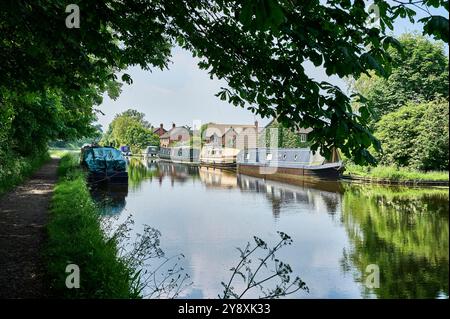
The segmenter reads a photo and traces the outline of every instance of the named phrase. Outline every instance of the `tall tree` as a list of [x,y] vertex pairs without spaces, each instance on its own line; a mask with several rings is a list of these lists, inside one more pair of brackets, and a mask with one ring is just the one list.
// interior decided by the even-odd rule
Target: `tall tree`
[[129,109],[117,115],[116,115],[114,119],[110,124],[107,131],[103,137],[101,143],[107,145],[111,144],[117,147],[121,145],[128,145],[132,147],[134,152],[140,150],[150,145],[155,145],[159,146],[159,139],[158,135],[154,134],[150,128],[150,124],[145,120],[145,114],[133,109]]
[[449,64],[448,57],[445,53],[443,43],[431,41],[422,36],[413,34],[404,34],[399,39],[403,49],[401,53],[395,50],[389,50],[390,55],[393,59],[393,65],[391,74],[387,79],[373,74],[370,77],[365,75],[361,76],[353,85],[354,90],[364,96],[364,101],[371,113],[374,121],[378,121],[385,114],[395,111],[408,102],[421,103],[436,100],[434,99],[444,98],[448,100],[449,94]]

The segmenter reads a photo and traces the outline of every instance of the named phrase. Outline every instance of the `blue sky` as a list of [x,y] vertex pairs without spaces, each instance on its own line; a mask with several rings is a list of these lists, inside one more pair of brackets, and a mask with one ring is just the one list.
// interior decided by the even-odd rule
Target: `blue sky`
[[[146,113],[146,119],[153,125],[158,127],[161,122],[166,127],[170,127],[172,123],[192,126],[193,121],[242,124],[252,123],[257,119],[262,126],[267,123],[269,119],[262,119],[245,109],[235,107],[214,96],[226,83],[217,79],[211,80],[209,76],[205,70],[200,70],[197,65],[198,59],[193,58],[189,52],[176,47],[172,53],[171,63],[168,70],[163,71],[156,69],[151,72],[142,70],[138,67],[132,67],[126,71],[133,79],[133,85],[124,84],[119,98],[114,101],[105,95],[103,103],[99,107],[105,115],[98,114],[98,121],[105,131],[116,114],[130,108]],[[306,64],[305,69],[312,78],[328,81],[346,90],[345,82],[336,76],[327,77],[322,68],[315,67],[311,64]],[[422,30],[422,24],[412,24],[404,19],[399,19],[394,26],[394,35],[399,35],[406,32],[417,32]],[[448,12],[443,9],[431,12],[448,16]]]

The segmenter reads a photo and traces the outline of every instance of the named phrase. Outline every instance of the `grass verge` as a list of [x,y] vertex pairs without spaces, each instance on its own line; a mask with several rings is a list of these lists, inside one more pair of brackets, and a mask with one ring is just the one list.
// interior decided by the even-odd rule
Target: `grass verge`
[[[84,173],[79,169],[77,155],[67,154],[62,157],[58,171],[60,179],[56,187],[52,201],[50,219],[47,227],[48,231],[48,244],[46,250],[46,257],[50,287],[52,295],[59,298],[138,298],[139,294],[133,289],[133,283],[136,279],[133,271],[126,261],[119,256],[117,245],[115,238],[107,238],[102,230],[99,210],[92,200],[85,181]],[[67,274],[66,267],[70,264],[78,265],[80,272],[80,287],[76,289],[67,289],[66,284]]]
[[22,157],[15,154],[5,154],[0,160],[0,195],[10,190],[21,183],[30,176],[39,168],[46,162],[50,159],[49,153],[45,152],[31,157]]
[[362,177],[366,177],[370,178],[397,181],[449,181],[449,172],[443,171],[437,171],[423,172],[415,170],[404,168],[399,168],[391,166],[380,166],[374,167],[362,166],[351,164],[347,164],[345,168],[345,173],[351,176]]

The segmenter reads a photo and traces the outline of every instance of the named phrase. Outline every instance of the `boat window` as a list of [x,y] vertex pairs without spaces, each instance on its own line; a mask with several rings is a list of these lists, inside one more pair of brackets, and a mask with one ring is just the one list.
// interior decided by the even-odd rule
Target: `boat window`
[[286,159],[287,155],[285,154],[287,153],[283,154],[283,159]]
[[250,159],[250,155],[248,152],[246,155],[246,159],[249,160]]
[[298,156],[298,154],[295,154],[294,156],[294,160],[297,160]]
[[270,161],[271,159],[272,161],[272,154],[270,153],[269,152],[266,156],[266,160]]

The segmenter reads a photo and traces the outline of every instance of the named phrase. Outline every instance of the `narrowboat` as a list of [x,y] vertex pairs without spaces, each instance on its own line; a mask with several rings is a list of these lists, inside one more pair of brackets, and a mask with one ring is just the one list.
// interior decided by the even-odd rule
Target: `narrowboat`
[[199,158],[200,150],[189,146],[178,146],[176,147],[171,147],[163,148],[165,147],[160,148],[159,155],[160,160],[170,161],[176,163],[199,164]]
[[148,146],[143,153],[144,157],[154,157],[158,156],[159,151],[158,146]]
[[326,159],[317,152],[313,152],[308,148],[303,148],[289,149],[283,148],[279,149],[263,148],[257,148],[243,150],[238,154],[237,161],[238,172],[247,175],[281,181],[292,182],[307,178],[329,180],[338,180],[343,169],[343,165],[341,160],[337,151],[334,151],[330,160]]
[[110,147],[103,147],[96,145],[88,145],[81,148],[80,165],[87,169],[89,173],[88,178],[96,180],[111,180],[119,182],[128,182],[128,175],[126,169],[126,161],[120,150]]
[[222,147],[214,146],[204,146],[201,151],[200,156],[200,164],[203,166],[215,167],[220,168],[235,168],[236,166],[237,156],[239,152],[239,149],[233,148]]

